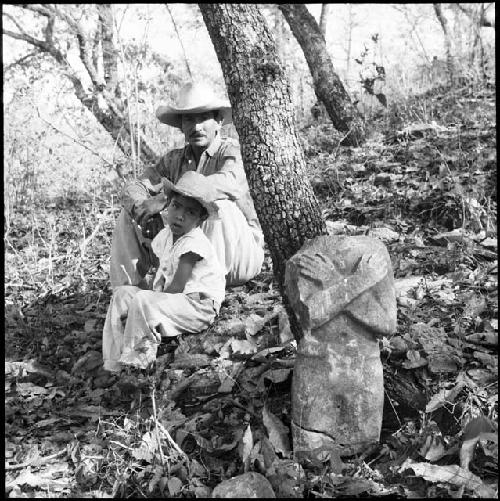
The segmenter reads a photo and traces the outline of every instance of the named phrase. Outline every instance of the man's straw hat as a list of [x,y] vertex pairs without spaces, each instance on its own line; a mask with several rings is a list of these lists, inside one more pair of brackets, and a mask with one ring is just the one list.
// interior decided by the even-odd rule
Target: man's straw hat
[[192,198],[196,200],[207,210],[209,217],[213,218],[217,218],[218,214],[218,207],[215,201],[215,193],[208,179],[203,175],[194,171],[186,171],[179,179],[176,184],[167,179],[163,179],[163,186],[165,193],[172,191],[184,196]]
[[231,108],[230,104],[227,100],[217,98],[211,88],[205,84],[191,82],[182,86],[177,95],[176,100],[173,104],[165,106],[159,106],[156,111],[156,117],[163,123],[170,125],[174,127],[181,128],[181,118],[182,114],[188,114],[203,113],[209,111],[219,111],[223,119],[223,125],[231,123]]

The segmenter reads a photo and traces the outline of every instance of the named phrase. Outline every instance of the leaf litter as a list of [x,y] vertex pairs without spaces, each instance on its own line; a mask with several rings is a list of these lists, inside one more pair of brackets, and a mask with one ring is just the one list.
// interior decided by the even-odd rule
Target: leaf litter
[[[6,494],[10,497],[158,497],[208,497],[220,481],[250,470],[266,475],[278,497],[378,496],[429,497],[468,495],[498,496],[492,485],[498,475],[498,443],[496,436],[498,393],[496,378],[498,341],[496,199],[495,174],[488,166],[496,157],[490,115],[474,111],[478,105],[467,96],[450,94],[435,102],[449,108],[450,100],[471,107],[475,125],[458,128],[452,125],[410,126],[359,148],[338,148],[332,153],[311,154],[306,148],[311,177],[331,234],[369,234],[386,242],[393,262],[398,294],[398,332],[380,341],[387,395],[381,443],[365,455],[302,466],[292,455],[290,425],[290,391],[296,347],[273,278],[269,255],[261,274],[244,286],[229,290],[216,324],[202,335],[183,338],[173,356],[159,358],[154,371],[122,391],[117,383],[107,386],[100,371],[101,331],[110,297],[107,264],[115,214],[105,208],[93,211],[82,221],[76,221],[73,207],[43,207],[37,222],[41,232],[48,223],[58,230],[51,256],[58,256],[56,266],[29,235],[30,218],[18,207],[19,218],[10,231],[6,256],[5,425]],[[101,224],[80,263],[71,256],[79,256],[82,223],[87,234]],[[418,394],[421,390],[423,405],[417,409]]]

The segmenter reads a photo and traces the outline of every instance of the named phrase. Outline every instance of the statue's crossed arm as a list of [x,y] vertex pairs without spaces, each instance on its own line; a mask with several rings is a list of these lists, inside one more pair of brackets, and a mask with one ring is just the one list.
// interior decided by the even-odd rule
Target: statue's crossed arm
[[389,265],[387,258],[380,252],[364,253],[352,270],[347,271],[344,263],[338,259],[331,259],[323,253],[308,254],[304,253],[297,259],[296,263],[303,277],[316,283],[319,288],[303,299],[308,312],[310,328],[314,329],[334,318],[341,313],[347,313],[365,327],[382,335],[392,333],[395,327],[394,322],[394,316],[395,301],[389,290],[385,291],[381,284],[387,276]]

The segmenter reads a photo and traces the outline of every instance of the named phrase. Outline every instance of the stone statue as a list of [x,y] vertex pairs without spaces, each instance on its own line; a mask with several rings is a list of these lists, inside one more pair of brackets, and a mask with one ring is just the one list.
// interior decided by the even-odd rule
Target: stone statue
[[342,456],[357,454],[379,439],[381,430],[384,398],[383,373],[378,344],[378,338],[392,334],[396,328],[396,301],[392,265],[385,245],[377,239],[365,237],[320,236],[308,241],[287,263],[285,277],[287,295],[303,329],[304,335],[299,341],[292,383],[292,431],[294,450],[299,457],[319,457],[314,451],[334,449]]

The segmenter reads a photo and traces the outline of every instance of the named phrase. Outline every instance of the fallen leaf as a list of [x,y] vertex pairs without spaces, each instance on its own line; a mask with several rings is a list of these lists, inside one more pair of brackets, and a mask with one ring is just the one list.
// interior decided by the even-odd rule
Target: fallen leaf
[[445,449],[442,436],[439,434],[435,434],[433,435],[428,435],[425,442],[419,450],[419,454],[424,457],[427,461],[433,462],[437,461],[447,454],[446,453]]
[[139,460],[144,460],[150,463],[153,459],[154,453],[157,448],[156,441],[151,432],[146,432],[143,436],[140,443],[139,447],[133,448],[130,452],[133,456],[135,458]]
[[278,458],[272,445],[270,441],[267,437],[263,436],[260,441],[261,447],[261,453],[263,457],[266,470],[270,469],[274,462],[278,460]]
[[241,340],[233,339],[230,344],[232,351],[233,355],[251,355],[257,352],[257,345],[253,341],[247,340]]
[[373,481],[365,479],[357,478],[344,477],[345,481],[337,488],[343,496],[356,496],[364,492],[370,491],[373,486]]
[[286,455],[290,452],[289,431],[287,427],[282,423],[280,419],[273,414],[264,406],[262,413],[263,417],[263,422],[268,432],[269,439],[276,451]]
[[241,439],[241,442],[239,448],[240,455],[242,459],[242,464],[243,462],[245,472],[249,470],[250,464],[250,455],[254,446],[253,437],[250,425],[249,423]]
[[266,360],[267,355],[283,351],[286,347],[282,346],[275,346],[277,347],[272,347],[266,348],[258,352],[254,355],[252,356],[252,360],[255,360],[261,362]]
[[38,373],[48,378],[52,378],[53,374],[51,370],[43,366],[37,361],[34,359],[29,360],[17,362],[6,361],[4,365],[5,375],[9,374],[14,376],[21,377],[23,376],[23,372],[30,373]]
[[484,247],[496,249],[498,245],[498,239],[489,237],[480,242],[480,245],[484,246]]
[[76,374],[89,372],[99,367],[103,364],[102,356],[101,352],[95,350],[91,350],[79,358],[71,370],[71,374],[75,375]]
[[286,367],[285,369],[271,369],[263,373],[260,377],[258,383],[258,388],[264,389],[265,385],[263,381],[268,380],[276,384],[281,383],[287,380],[292,370]]
[[476,333],[465,336],[466,341],[476,344],[479,344],[489,346],[498,346],[498,332],[485,332],[481,333]]
[[424,366],[428,364],[428,362],[425,358],[421,357],[419,352],[416,350],[408,350],[406,354],[407,360],[402,363],[402,367],[406,369],[412,369]]
[[434,395],[426,406],[425,412],[428,413],[432,412],[443,406],[446,403],[453,403],[455,399],[463,388],[465,387],[465,382],[460,380],[453,388],[449,390],[441,390],[438,394]]
[[178,492],[179,493],[182,488],[182,482],[179,478],[175,477],[171,477],[167,480],[167,484],[168,490],[171,496],[175,496]]
[[494,491],[491,486],[485,485],[482,480],[471,472],[462,468],[457,465],[450,465],[444,466],[432,465],[428,463],[416,462],[409,458],[401,465],[399,470],[400,474],[408,469],[412,469],[416,475],[421,477],[428,481],[432,482],[449,483],[453,485],[463,487],[473,491],[480,497],[496,497]]
[[98,319],[93,318],[85,321],[84,330],[87,333],[93,332],[94,331],[97,320]]

